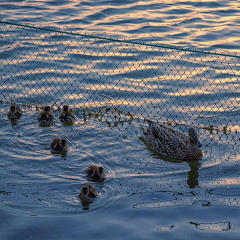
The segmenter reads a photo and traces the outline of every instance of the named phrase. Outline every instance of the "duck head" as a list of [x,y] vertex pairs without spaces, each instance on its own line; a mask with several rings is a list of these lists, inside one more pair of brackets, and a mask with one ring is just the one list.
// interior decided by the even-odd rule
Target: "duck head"
[[188,132],[190,144],[195,144],[199,147],[202,147],[202,144],[199,138],[200,138],[200,134],[199,133],[195,128],[191,127],[188,129]]
[[87,172],[89,178],[93,179],[94,180],[99,180],[103,179],[105,174],[104,172],[104,168],[102,166],[93,165],[89,166],[85,171]]
[[14,113],[16,108],[15,104],[14,106],[13,104],[10,108],[12,113]]
[[44,123],[48,123],[50,121],[50,117],[49,117],[48,113],[43,112],[41,115],[40,119],[39,117],[39,122]]
[[69,112],[69,108],[68,105],[64,105],[63,107],[63,111],[67,112],[68,110]]
[[61,139],[60,142],[60,144],[64,151],[65,150],[67,149],[67,140],[65,139]]
[[99,178],[102,178],[104,175],[104,168],[101,166],[99,166],[98,169]]
[[51,110],[50,106],[45,106],[43,110],[44,111],[49,112],[50,114]]

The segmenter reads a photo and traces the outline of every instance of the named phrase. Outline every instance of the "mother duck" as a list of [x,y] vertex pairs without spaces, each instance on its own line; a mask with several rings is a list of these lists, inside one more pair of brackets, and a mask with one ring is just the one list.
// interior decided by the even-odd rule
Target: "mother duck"
[[174,158],[188,160],[195,160],[203,158],[202,148],[201,150],[202,144],[200,140],[199,141],[200,136],[199,132],[195,128],[191,127],[188,130],[188,136],[185,134],[177,130],[164,125],[159,123],[156,123],[150,120],[148,120],[149,127],[143,130],[145,136],[146,142],[150,147],[163,154]]

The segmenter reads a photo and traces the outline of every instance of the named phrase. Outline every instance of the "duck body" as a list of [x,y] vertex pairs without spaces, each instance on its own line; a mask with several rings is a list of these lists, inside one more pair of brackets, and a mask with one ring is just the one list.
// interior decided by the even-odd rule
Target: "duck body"
[[9,110],[8,114],[7,114],[10,119],[16,119],[20,118],[23,113],[19,106],[15,105],[11,105],[10,109]]
[[52,122],[53,118],[53,116],[51,112],[51,108],[49,106],[45,106],[43,110],[38,116],[38,120],[40,123],[47,124]]
[[63,108],[63,110],[61,114],[60,115],[59,119],[63,122],[69,122],[74,121],[72,120],[76,118],[75,117],[73,113],[73,111],[68,105],[64,105]]
[[149,127],[143,130],[145,137],[146,142],[150,147],[159,152],[170,157],[187,160],[194,160],[203,158],[202,148],[201,150],[202,144],[199,139],[200,135],[198,131],[195,128],[191,127],[188,130],[188,135],[185,134],[175,129],[169,127],[162,124],[153,122],[153,121],[148,120]]
[[90,165],[89,167],[85,169],[85,171],[87,174],[88,178],[92,179],[93,180],[98,180],[103,179],[105,178],[105,174],[104,169],[102,166],[94,165]]
[[63,138],[54,138],[51,142],[51,149],[56,152],[66,151],[68,148],[67,144],[67,140]]
[[94,187],[95,186],[93,186],[89,184],[85,184],[81,189],[81,190],[78,196],[82,201],[87,201],[87,202],[92,200],[92,199],[97,197],[99,193],[98,193]]

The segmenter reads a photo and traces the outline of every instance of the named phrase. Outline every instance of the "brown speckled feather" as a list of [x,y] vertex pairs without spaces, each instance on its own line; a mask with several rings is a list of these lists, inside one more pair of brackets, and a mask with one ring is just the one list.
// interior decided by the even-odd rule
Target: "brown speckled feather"
[[143,130],[144,136],[145,134],[146,143],[151,147],[159,152],[168,156],[180,159],[189,159],[187,160],[200,159],[202,156],[202,151],[200,147],[199,147],[194,143],[190,143],[189,138],[187,135],[175,129],[169,127],[162,124],[155,123],[151,121],[148,120],[149,126],[149,128]]

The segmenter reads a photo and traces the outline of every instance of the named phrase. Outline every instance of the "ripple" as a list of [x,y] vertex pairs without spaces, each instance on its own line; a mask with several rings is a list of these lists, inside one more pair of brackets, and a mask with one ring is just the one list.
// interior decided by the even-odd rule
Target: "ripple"
[[226,222],[210,223],[200,223],[190,222],[191,225],[195,225],[198,230],[210,231],[214,231],[218,232],[231,230],[232,228],[231,224],[230,222]]

